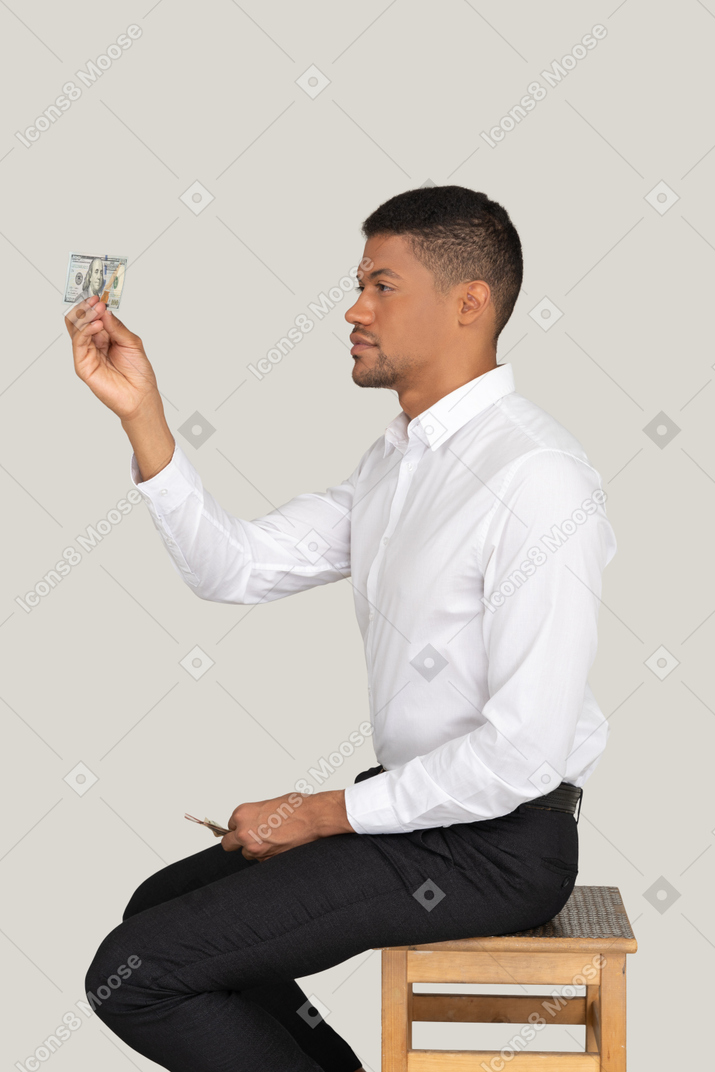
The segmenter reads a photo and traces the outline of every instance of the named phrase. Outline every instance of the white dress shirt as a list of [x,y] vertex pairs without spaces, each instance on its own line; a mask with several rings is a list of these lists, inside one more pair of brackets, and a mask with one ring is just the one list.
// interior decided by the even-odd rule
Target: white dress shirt
[[375,752],[385,771],[344,790],[348,819],[357,833],[392,833],[498,817],[556,787],[563,780],[581,787],[596,766],[607,741],[608,725],[586,680],[595,655],[602,570],[615,554],[616,541],[604,508],[600,479],[577,440],[548,413],[515,392],[511,365],[504,363],[447,394],[412,421],[402,411],[368,449],[347,480],[322,492],[303,494],[252,522],[229,515],[203,486],[198,473],[177,443],[171,463],[144,483],[132,455],[131,479],[143,496],[178,573],[201,599],[251,605],[351,576],[357,617],[364,641]]

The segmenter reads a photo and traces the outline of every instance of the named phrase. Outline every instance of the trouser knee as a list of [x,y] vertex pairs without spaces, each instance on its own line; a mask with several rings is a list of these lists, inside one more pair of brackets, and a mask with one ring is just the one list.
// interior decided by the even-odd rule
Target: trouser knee
[[157,896],[156,888],[158,884],[156,880],[156,876],[151,876],[140,884],[131,896],[122,916],[123,921],[140,912],[159,903],[162,898]]
[[142,958],[137,954],[131,953],[127,954],[123,942],[117,941],[123,928],[117,927],[100,945],[86,974],[85,981],[85,990],[87,1001],[98,1017],[103,1020],[113,1012],[117,1012],[131,1004],[136,996],[138,986],[141,990],[141,976]]

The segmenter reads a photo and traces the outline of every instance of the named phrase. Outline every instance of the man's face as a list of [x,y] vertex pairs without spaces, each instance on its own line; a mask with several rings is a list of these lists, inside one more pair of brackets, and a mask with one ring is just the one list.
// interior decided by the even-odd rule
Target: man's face
[[100,294],[103,286],[103,270],[102,261],[96,260],[92,262],[90,273],[90,282],[89,289],[95,294]]
[[[451,304],[436,294],[433,274],[413,255],[406,239],[398,235],[377,235],[367,241],[356,284],[360,289],[358,300],[344,314],[353,329],[351,335],[353,364],[352,376],[355,383],[364,387],[388,387],[398,390],[413,385],[435,370],[449,337]],[[371,345],[358,345],[365,339]]]

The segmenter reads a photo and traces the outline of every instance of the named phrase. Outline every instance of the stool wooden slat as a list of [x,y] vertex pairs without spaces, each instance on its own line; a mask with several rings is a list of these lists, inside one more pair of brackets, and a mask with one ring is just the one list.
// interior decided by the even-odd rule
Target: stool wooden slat
[[[617,887],[576,886],[564,908],[554,919],[537,928],[508,935],[478,937],[382,949],[382,1072],[482,1072],[502,1051],[429,1050],[412,1048],[413,1021],[530,1024],[529,1016],[540,1016],[545,1023],[585,1025],[585,1050],[581,1052],[525,1051],[515,1042],[507,1064],[521,1072],[626,1072],[626,955],[637,951],[637,943]],[[586,996],[413,993],[413,983],[445,983],[585,985]]]
[[[484,1066],[489,1067],[488,1062],[499,1055],[499,1051],[449,1051],[418,1050],[410,1052],[407,1064],[408,1072],[483,1072]],[[522,1072],[598,1072],[600,1067],[597,1058],[587,1054],[571,1053],[533,1052],[517,1053],[509,1061],[509,1068],[516,1068]]]

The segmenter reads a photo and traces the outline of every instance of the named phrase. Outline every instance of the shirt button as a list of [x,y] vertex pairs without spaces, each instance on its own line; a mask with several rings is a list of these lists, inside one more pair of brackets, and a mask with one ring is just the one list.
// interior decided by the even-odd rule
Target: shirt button
[[166,495],[168,493],[168,489],[164,488],[163,487],[160,491],[161,496],[162,495]]
[[374,618],[374,612],[370,612],[369,615],[369,621],[372,621]]
[[412,469],[414,468],[412,463],[408,463],[407,468],[410,471],[414,470]]
[[383,545],[387,544],[389,538],[386,536],[384,536],[382,541]]

